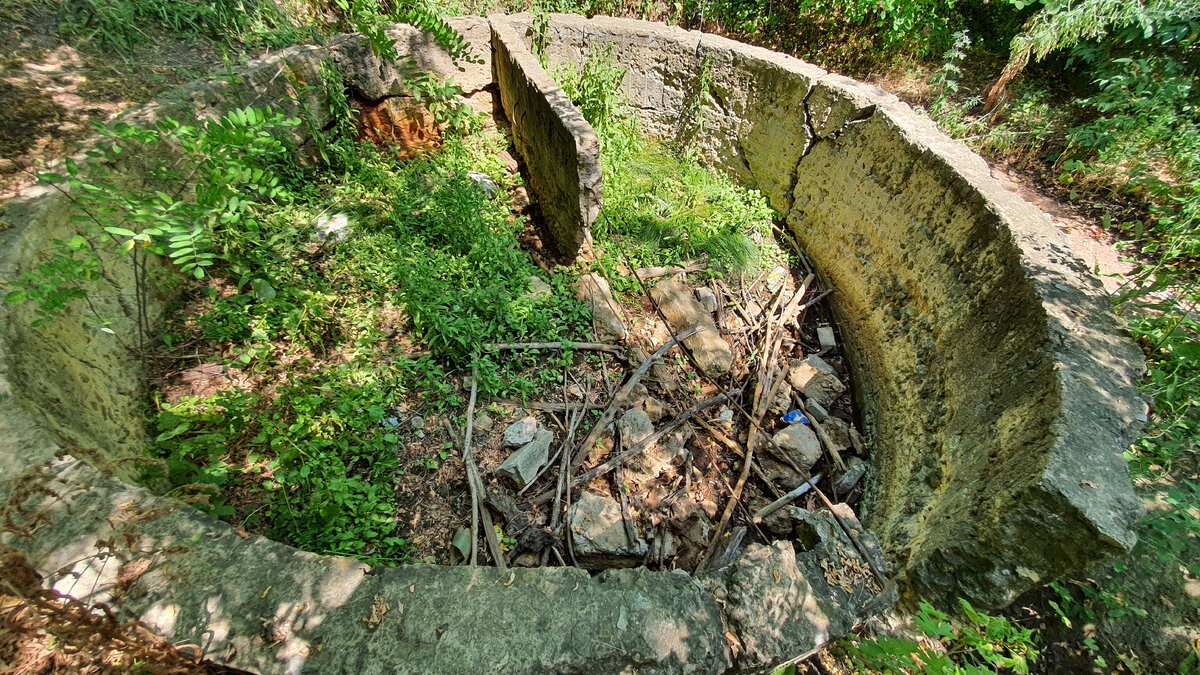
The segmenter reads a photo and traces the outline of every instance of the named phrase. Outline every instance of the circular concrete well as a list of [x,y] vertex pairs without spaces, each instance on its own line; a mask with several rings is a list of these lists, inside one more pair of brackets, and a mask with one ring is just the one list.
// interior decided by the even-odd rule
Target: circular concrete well
[[[1122,335],[1102,290],[1044,215],[995,183],[982,160],[889,94],[786,56],[714,36],[640,21],[551,15],[545,48],[550,64],[582,63],[591,49],[608,44],[627,73],[622,85],[647,132],[672,139],[696,126],[690,115],[704,115],[703,132],[691,140],[706,162],[765,194],[833,291],[832,304],[843,329],[864,429],[876,451],[864,523],[878,534],[889,572],[904,595],[1003,607],[1024,591],[1131,547],[1138,510],[1121,452],[1135,436],[1145,406],[1133,386],[1143,367],[1138,349]],[[199,644],[211,660],[262,672],[607,671],[673,672],[760,668],[804,654],[879,605],[824,584],[816,565],[828,551],[759,546],[728,567],[693,577],[683,573],[613,570],[594,577],[574,568],[518,569],[416,566],[371,570],[357,561],[316,555],[235,531],[229,525],[122,481],[144,446],[137,361],[120,345],[136,333],[130,279],[114,264],[93,301],[113,317],[115,337],[86,328],[78,312],[33,329],[30,307],[4,304],[0,318],[0,493],[7,501],[5,543],[23,550],[60,591],[108,602],[178,642]],[[215,115],[234,107],[269,104],[321,126],[328,116],[318,91],[320,61],[332,57],[357,92],[371,100],[401,93],[398,72],[375,59],[362,39],[353,35],[320,47],[295,47],[250,63],[234,78],[197,83],[125,116],[133,124],[166,116]],[[505,68],[496,53],[547,81],[529,52],[531,16],[455,20],[480,62],[460,71],[431,38],[400,25],[392,33],[421,70],[454,77],[467,92],[485,87]],[[0,229],[0,279],[15,279],[73,231],[69,201],[49,186],[34,186],[5,206]],[[162,158],[123,159],[131,182]],[[702,70],[710,73],[709,103],[696,105]],[[131,580],[121,573],[136,562],[143,572]]]

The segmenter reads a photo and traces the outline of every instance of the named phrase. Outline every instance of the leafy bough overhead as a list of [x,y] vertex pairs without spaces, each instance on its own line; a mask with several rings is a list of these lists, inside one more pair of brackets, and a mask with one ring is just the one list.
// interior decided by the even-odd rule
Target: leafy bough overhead
[[[75,206],[73,220],[83,223],[80,232],[68,241],[56,240],[48,261],[11,283],[12,290],[5,295],[6,302],[36,301],[37,326],[50,320],[75,300],[87,298],[89,284],[103,277],[102,251],[127,256],[133,267],[142,329],[146,329],[146,254],[165,256],[180,272],[201,279],[209,268],[221,261],[228,263],[243,286],[250,282],[258,293],[271,293],[266,270],[255,264],[254,251],[259,225],[254,212],[259,205],[289,200],[290,194],[278,170],[288,162],[288,146],[270,132],[301,123],[267,108],[236,109],[217,119],[186,126],[168,117],[149,130],[119,122],[111,128],[97,127],[111,141],[88,153],[94,160],[86,173],[70,158],[64,162],[66,174],[44,173],[38,177],[62,191]],[[146,184],[133,187],[121,176],[116,164],[133,149],[152,157],[175,155],[179,160],[154,167]],[[109,318],[99,316],[91,305],[90,319],[108,333]]]

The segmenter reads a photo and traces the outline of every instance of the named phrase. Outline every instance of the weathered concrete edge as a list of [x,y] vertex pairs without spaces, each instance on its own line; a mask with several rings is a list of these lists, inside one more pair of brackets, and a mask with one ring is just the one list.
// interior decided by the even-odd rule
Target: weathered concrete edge
[[[757,670],[800,656],[851,630],[859,619],[896,601],[895,590],[847,592],[826,582],[819,562],[837,555],[830,547],[797,554],[789,542],[750,546],[744,557],[724,568],[693,577],[683,572],[650,572],[643,568],[608,571],[596,577],[576,568],[497,569],[486,567],[416,565],[373,569],[353,559],[307,553],[256,535],[247,535],[192,508],[105,475],[87,463],[68,456],[54,458],[52,446],[28,448],[19,472],[10,473],[11,460],[0,483],[0,499],[26,507],[11,522],[31,535],[4,533],[0,541],[24,551],[56,590],[87,601],[108,603],[123,617],[134,618],[177,643],[197,645],[214,662],[263,673],[534,672],[714,672]],[[730,645],[755,646],[738,654]],[[873,537],[862,540],[877,551]]]
[[[602,178],[597,134],[526,46],[503,15],[489,16],[491,26],[495,79],[499,86],[502,105],[512,127],[514,144],[523,158],[530,175],[532,189],[542,207],[542,211],[559,252],[570,260],[574,258],[599,213],[602,199]],[[536,135],[538,142],[530,141]]]
[[[1133,529],[1141,515],[1140,502],[1133,492],[1128,465],[1122,453],[1138,435],[1147,404],[1134,385],[1146,371],[1142,353],[1124,331],[1103,288],[1045,213],[999,185],[980,156],[941,131],[936,124],[884,90],[835,74],[823,72],[798,59],[716,36],[702,35],[701,43],[740,51],[745,57],[765,60],[810,81],[810,91],[827,86],[840,99],[854,104],[809,140],[809,146],[837,137],[850,125],[879,116],[896,130],[922,161],[942,165],[981,197],[996,219],[995,226],[1008,232],[1021,255],[1020,265],[1041,302],[1050,338],[1044,346],[1055,362],[1062,394],[1055,425],[1058,432],[1038,489],[1049,498],[1074,510],[1078,522],[1096,534],[1096,558],[1131,550],[1137,539]],[[1092,426],[1086,410],[1107,409],[1115,414],[1103,418],[1105,426]],[[1030,578],[1027,587],[1050,579]],[[1037,531],[1026,522],[1031,537]],[[1014,548],[1013,560],[1021,558]]]
[[[1132,492],[1127,465],[1121,453],[1137,435],[1147,406],[1133,385],[1146,370],[1141,352],[1124,334],[1101,287],[1043,212],[1001,187],[991,176],[984,161],[963,144],[944,135],[930,119],[919,115],[893,95],[782,54],[709,34],[631,19],[552,14],[550,24],[565,27],[582,36],[578,50],[611,34],[627,35],[631,44],[679,43],[678,53],[700,56],[721,51],[732,53],[735,62],[760,62],[785,73],[808,88],[801,107],[807,140],[796,152],[794,164],[799,165],[816,144],[837,138],[853,125],[879,119],[896,131],[919,163],[941,167],[979,197],[996,220],[992,225],[1018,250],[1020,268],[1041,303],[1048,338],[1042,348],[1055,365],[1061,397],[1054,425],[1055,435],[1039,480],[1022,496],[1033,502],[1064,506],[1062,515],[1092,534],[1096,543],[1092,559],[1130,550],[1136,539],[1132,528],[1140,516],[1140,504]],[[1029,587],[1048,580],[1020,567],[1020,547],[1014,541],[1012,567],[1003,573],[1027,575],[1019,586]],[[744,164],[716,162],[744,180],[759,184],[767,177],[757,176]],[[774,192],[763,185],[775,208],[786,215],[792,208],[790,191]],[[822,119],[815,118],[810,100],[823,92],[836,107]],[[1010,524],[1036,538],[1040,523],[1018,521]],[[508,17],[519,29],[529,27],[532,16],[525,14]],[[744,157],[742,137],[736,137],[731,154]],[[1109,411],[1092,425],[1095,410]],[[1089,560],[1079,558],[1077,568],[1082,569]]]
[[[855,102],[856,111],[809,141],[814,144],[836,137],[850,124],[882,116],[923,161],[940,164],[980,195],[996,218],[996,227],[1007,229],[1021,255],[1020,265],[1041,302],[1050,336],[1045,347],[1056,363],[1062,396],[1056,424],[1058,432],[1039,488],[1075,510],[1080,523],[1095,530],[1098,556],[1105,547],[1114,553],[1131,550],[1137,538],[1132,529],[1141,515],[1140,502],[1133,493],[1128,466],[1121,453],[1137,437],[1147,405],[1134,386],[1145,370],[1144,358],[1114,315],[1106,292],[1045,213],[1004,188],[992,177],[985,161],[961,142],[949,137],[931,120],[887,92],[835,74],[824,73],[811,80],[810,88],[829,87],[842,99]],[[764,49],[740,49],[748,57],[768,60],[804,79],[814,76],[812,65]],[[1090,417],[1080,413],[1096,407],[1116,412],[1107,421],[1123,420],[1101,429],[1085,423]],[[702,41],[737,49],[738,43],[718,37],[703,36]]]

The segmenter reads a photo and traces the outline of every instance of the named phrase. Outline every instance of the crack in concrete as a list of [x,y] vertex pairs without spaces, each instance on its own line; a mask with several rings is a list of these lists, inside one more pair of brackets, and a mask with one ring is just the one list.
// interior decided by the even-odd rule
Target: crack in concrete
[[874,105],[869,105],[858,111],[857,116],[844,122],[838,129],[823,136],[818,136],[812,121],[813,115],[809,105],[811,97],[821,82],[822,77],[811,81],[809,88],[801,102],[801,110],[805,132],[807,136],[804,147],[790,175],[789,187],[785,195],[789,215],[795,204],[795,193],[798,183],[801,164],[819,142],[826,140],[837,140],[851,125],[866,122],[873,116],[878,108]]
[[787,214],[790,214],[794,207],[795,199],[794,194],[798,183],[800,165],[811,151],[818,141],[815,130],[812,124],[812,116],[809,107],[809,101],[819,82],[819,79],[811,82],[809,88],[801,102],[801,111],[806,137],[804,147],[789,176],[789,186],[784,196],[787,206]]

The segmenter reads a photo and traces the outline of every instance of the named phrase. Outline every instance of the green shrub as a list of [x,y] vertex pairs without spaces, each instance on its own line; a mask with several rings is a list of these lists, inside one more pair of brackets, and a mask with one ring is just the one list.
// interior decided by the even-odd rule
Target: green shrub
[[[639,131],[637,120],[620,89],[625,70],[616,66],[611,48],[593,50],[581,69],[568,65],[555,72],[564,90],[600,136],[605,195],[604,214],[593,227],[593,234],[601,245],[619,236],[632,263],[639,266],[674,264],[705,256],[717,271],[745,269],[759,263],[763,248],[772,249],[771,229],[773,214],[761,193],[738,185],[723,175],[702,166],[683,149],[645,138]],[[614,246],[604,247],[602,264],[613,270],[621,262]],[[697,96],[697,107],[705,100]]]
[[967,601],[959,599],[963,620],[954,620],[925,601],[920,601],[917,613],[911,617],[923,636],[923,641],[883,636],[863,640],[845,639],[835,645],[835,651],[844,656],[849,664],[861,673],[890,673],[942,675],[964,675],[1003,672],[1028,674],[1030,664],[1038,655],[1034,631],[1018,626],[1007,619],[977,612]]

